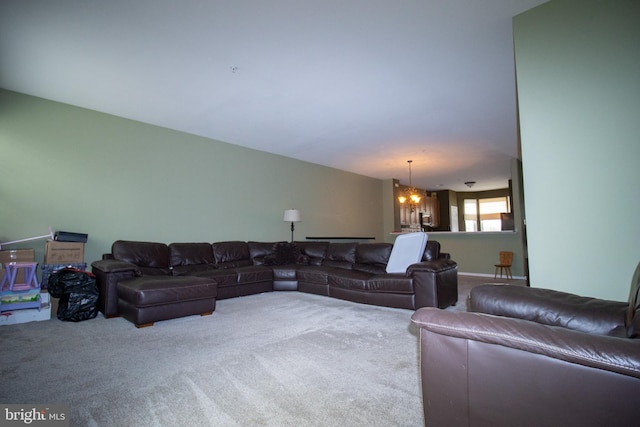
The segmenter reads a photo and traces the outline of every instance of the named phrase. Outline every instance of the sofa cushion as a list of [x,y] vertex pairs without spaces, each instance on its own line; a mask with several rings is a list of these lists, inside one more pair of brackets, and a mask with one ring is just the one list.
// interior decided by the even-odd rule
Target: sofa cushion
[[341,271],[333,272],[335,273],[328,276],[328,286],[348,289],[365,290],[367,281],[371,276],[371,274],[360,271],[342,269]]
[[356,248],[358,244],[353,242],[348,243],[331,243],[328,247],[326,255],[322,265],[331,267],[351,269],[356,260]]
[[273,281],[273,270],[271,267],[263,266],[253,266],[237,268],[235,270],[237,274],[237,284],[240,285],[251,283],[257,283],[262,282]]
[[170,262],[172,267],[181,266],[185,266],[203,264],[214,264],[215,262],[212,245],[208,243],[172,243],[169,245],[170,257]]
[[217,264],[192,264],[190,265],[182,265],[173,267],[172,272],[173,276],[178,276],[197,275],[201,273],[205,273],[214,270],[218,270]]
[[297,265],[285,265],[281,266],[272,266],[273,273],[273,277],[274,281],[293,281],[297,280]]
[[221,268],[232,268],[253,265],[250,256],[249,247],[247,243],[242,241],[228,241],[224,242],[217,242],[212,244],[213,251],[216,264]]
[[356,262],[353,266],[354,270],[362,271],[374,274],[381,274],[385,273],[386,266],[390,256],[393,245],[389,243],[364,243],[358,245],[356,249]]
[[385,274],[386,272],[386,266],[384,265],[365,264],[355,263],[352,267],[353,270],[359,271],[371,274]]
[[295,244],[300,248],[302,255],[306,256],[305,263],[312,265],[321,265],[326,256],[327,249],[329,245],[329,242],[321,241],[299,241]]
[[394,293],[413,294],[414,292],[413,280],[402,274],[388,274],[372,275],[364,272],[352,270],[344,270],[328,277],[328,285],[333,288],[337,288],[355,290],[366,292]]
[[260,242],[250,241],[247,243],[250,257],[254,265],[263,265],[265,262],[265,258],[273,254],[274,242]]
[[116,260],[126,261],[138,266],[140,271],[144,275],[171,275],[169,249],[167,245],[163,243],[131,241],[118,240],[112,244],[112,254]]
[[296,272],[297,280],[297,290],[307,293],[329,296],[328,277],[328,272],[326,267],[310,265],[299,266]]
[[313,265],[307,265],[303,266],[298,266],[296,273],[297,279],[301,282],[311,283],[316,284],[327,285],[329,272],[333,270],[331,268]]
[[430,261],[437,260],[440,256],[440,242],[433,240],[428,240],[426,244],[425,251],[421,261]]
[[389,259],[393,245],[390,243],[363,243],[356,246],[356,262],[359,263],[386,265]]
[[285,242],[276,242],[273,247],[273,251],[272,255],[269,255],[264,258],[265,264],[270,265],[282,265],[304,263],[303,260],[307,260],[307,257],[301,254],[300,248],[295,243]]
[[238,280],[238,276],[237,272],[233,269],[208,269],[210,270],[194,271],[190,272],[189,275],[214,279],[218,283],[218,288],[222,288],[234,286],[237,286]]

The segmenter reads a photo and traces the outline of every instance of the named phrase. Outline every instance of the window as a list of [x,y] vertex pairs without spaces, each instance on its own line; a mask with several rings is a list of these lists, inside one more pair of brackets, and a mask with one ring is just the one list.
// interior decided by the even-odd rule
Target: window
[[482,231],[502,231],[502,226],[501,213],[505,213],[510,212],[510,205],[508,197],[493,197],[495,198],[472,199],[464,199],[464,212],[465,230],[469,232]]
[[464,199],[464,214],[465,230],[472,232],[478,231],[477,225],[478,221],[477,216],[477,199]]

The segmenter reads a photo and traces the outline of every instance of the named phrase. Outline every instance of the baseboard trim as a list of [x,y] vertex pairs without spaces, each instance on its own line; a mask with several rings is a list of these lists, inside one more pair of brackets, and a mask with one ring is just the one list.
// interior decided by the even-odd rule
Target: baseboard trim
[[[478,273],[472,272],[458,272],[459,275],[471,276],[482,277],[487,277],[494,278],[493,274]],[[525,280],[528,278],[525,276],[513,276],[514,281],[515,280]],[[501,278],[497,278],[495,279],[499,279]],[[501,279],[504,279],[504,275],[503,278]]]

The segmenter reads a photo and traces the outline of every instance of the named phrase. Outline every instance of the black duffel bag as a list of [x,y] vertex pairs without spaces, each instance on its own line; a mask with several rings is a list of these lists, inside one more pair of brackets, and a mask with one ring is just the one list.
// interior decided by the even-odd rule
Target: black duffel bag
[[99,293],[95,278],[95,276],[91,273],[71,268],[64,268],[50,275],[47,284],[47,289],[50,295],[58,299],[57,319],[61,320],[77,322],[94,318],[97,316],[98,310],[97,306],[98,302]]

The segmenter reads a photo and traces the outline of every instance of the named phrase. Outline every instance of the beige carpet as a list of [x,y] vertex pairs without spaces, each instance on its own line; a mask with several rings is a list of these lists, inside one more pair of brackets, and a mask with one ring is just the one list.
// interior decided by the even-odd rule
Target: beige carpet
[[[409,322],[413,311],[365,305],[297,292],[274,292],[220,301],[212,317],[194,316],[157,323],[151,328],[137,329],[127,320],[98,318],[76,324],[56,320],[0,326],[0,403],[61,403],[69,405],[71,426],[423,426],[422,403],[418,362],[418,330]],[[464,309],[469,288],[488,279],[460,275],[460,300],[454,310]]]

